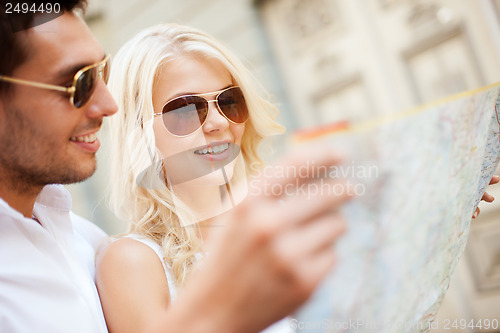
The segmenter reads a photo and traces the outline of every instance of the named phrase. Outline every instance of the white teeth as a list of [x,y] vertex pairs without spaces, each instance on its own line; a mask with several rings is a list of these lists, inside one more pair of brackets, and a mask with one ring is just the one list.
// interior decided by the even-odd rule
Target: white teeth
[[71,141],[82,142],[91,143],[95,141],[97,137],[95,132],[86,136],[71,137],[70,140]]
[[229,148],[229,143],[224,143],[226,144],[223,144],[211,147],[209,145],[209,147],[198,150],[195,151],[195,153],[200,155],[211,154],[217,154],[221,153],[225,151]]

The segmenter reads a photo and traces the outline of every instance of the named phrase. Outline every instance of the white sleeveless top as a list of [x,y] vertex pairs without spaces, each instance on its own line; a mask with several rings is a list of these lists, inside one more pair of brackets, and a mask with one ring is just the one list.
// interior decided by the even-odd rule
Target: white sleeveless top
[[[123,237],[131,238],[138,241],[150,247],[158,256],[163,266],[167,280],[170,294],[170,298],[172,303],[176,300],[177,296],[177,292],[175,280],[173,275],[172,268],[165,262],[164,258],[164,254],[163,250],[159,244],[147,237],[142,235],[134,234],[129,234]],[[273,324],[260,333],[292,333],[296,331],[291,328],[290,318],[287,317]],[[203,256],[199,253],[196,257],[199,260]]]
[[146,245],[152,249],[156,253],[160,260],[164,269],[167,280],[170,295],[170,299],[172,303],[176,300],[177,296],[176,283],[173,274],[172,269],[169,264],[166,263],[164,259],[164,254],[163,250],[159,244],[147,237],[142,235],[134,234],[129,234],[123,237],[131,238],[138,241]]

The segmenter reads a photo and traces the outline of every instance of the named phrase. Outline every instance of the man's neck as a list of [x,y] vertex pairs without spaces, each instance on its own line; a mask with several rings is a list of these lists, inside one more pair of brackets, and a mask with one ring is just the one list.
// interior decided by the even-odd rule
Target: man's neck
[[18,211],[28,218],[32,218],[33,214],[33,208],[37,197],[43,188],[43,186],[21,186],[18,184],[10,184],[10,182],[6,182],[0,178],[0,197],[10,205],[10,206]]

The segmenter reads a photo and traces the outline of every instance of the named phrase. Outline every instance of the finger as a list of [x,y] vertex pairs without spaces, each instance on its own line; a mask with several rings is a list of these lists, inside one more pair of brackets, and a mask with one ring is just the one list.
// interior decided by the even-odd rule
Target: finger
[[494,201],[494,197],[489,194],[486,192],[485,192],[482,197],[481,200],[485,201],[490,203]]
[[498,175],[494,175],[490,181],[489,185],[490,184],[491,185],[496,184],[500,182],[500,176]]
[[312,291],[325,277],[333,268],[336,260],[335,251],[329,248],[313,256],[308,257],[301,261],[296,265],[297,273],[304,285],[308,286]]
[[479,207],[477,207],[472,217],[474,219],[479,215],[480,211]]
[[275,164],[269,165],[261,170],[256,172],[256,176],[254,180],[257,187],[265,187],[267,193],[273,196],[281,196],[284,192],[274,191],[269,191],[275,188],[283,187],[290,184],[297,185],[319,178],[327,176],[331,167],[340,163],[344,158],[341,154],[325,146],[308,146],[292,152],[283,157]]
[[[351,198],[353,192],[350,186],[344,180],[338,179],[330,179],[323,182],[304,184],[296,196],[287,197],[283,202],[283,208],[279,214],[291,223],[298,224],[314,220],[317,217],[332,211],[337,211],[347,201]],[[317,185],[314,187],[310,186]]]
[[345,231],[346,227],[344,219],[337,213],[331,213],[320,217],[300,228],[297,228],[283,236],[277,241],[276,246],[278,251],[294,261],[305,256],[309,256],[321,252],[327,248],[331,250],[334,244]]

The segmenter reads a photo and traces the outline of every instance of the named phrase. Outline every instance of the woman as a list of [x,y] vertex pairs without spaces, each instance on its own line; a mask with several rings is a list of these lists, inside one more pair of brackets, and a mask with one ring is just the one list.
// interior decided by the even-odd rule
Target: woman
[[111,332],[140,332],[148,323],[148,319],[175,301],[178,292],[202,256],[204,239],[217,229],[212,219],[238,204],[246,195],[246,173],[262,163],[257,152],[260,141],[267,136],[283,132],[283,128],[275,122],[276,109],[258,95],[253,78],[236,57],[212,37],[195,29],[172,24],[163,24],[143,31],[122,47],[114,59],[110,80],[110,89],[119,105],[119,114],[109,121],[111,171],[111,206],[117,214],[130,222],[130,235],[116,240],[102,251],[99,258],[97,282],[107,323]]
[[[190,28],[174,25],[160,25],[143,31],[123,47],[115,58],[109,86],[119,103],[120,111],[110,120],[112,177],[111,202],[115,212],[130,221],[130,234],[115,241],[102,251],[98,259],[97,283],[108,327],[111,332],[140,332],[176,300],[177,293],[202,257],[204,240],[211,232],[219,230],[213,225],[214,217],[237,205],[245,195],[245,170],[252,171],[260,162],[257,152],[258,145],[264,137],[281,132],[283,128],[274,121],[275,109],[255,92],[255,83],[239,61],[233,55],[210,36]],[[285,320],[282,327],[273,326],[273,330],[286,331],[288,326]],[[328,224],[326,230],[331,229],[331,219],[325,220]],[[316,243],[321,237],[308,237]],[[492,201],[491,197],[485,195],[485,200]],[[236,307],[243,312],[249,309]]]

